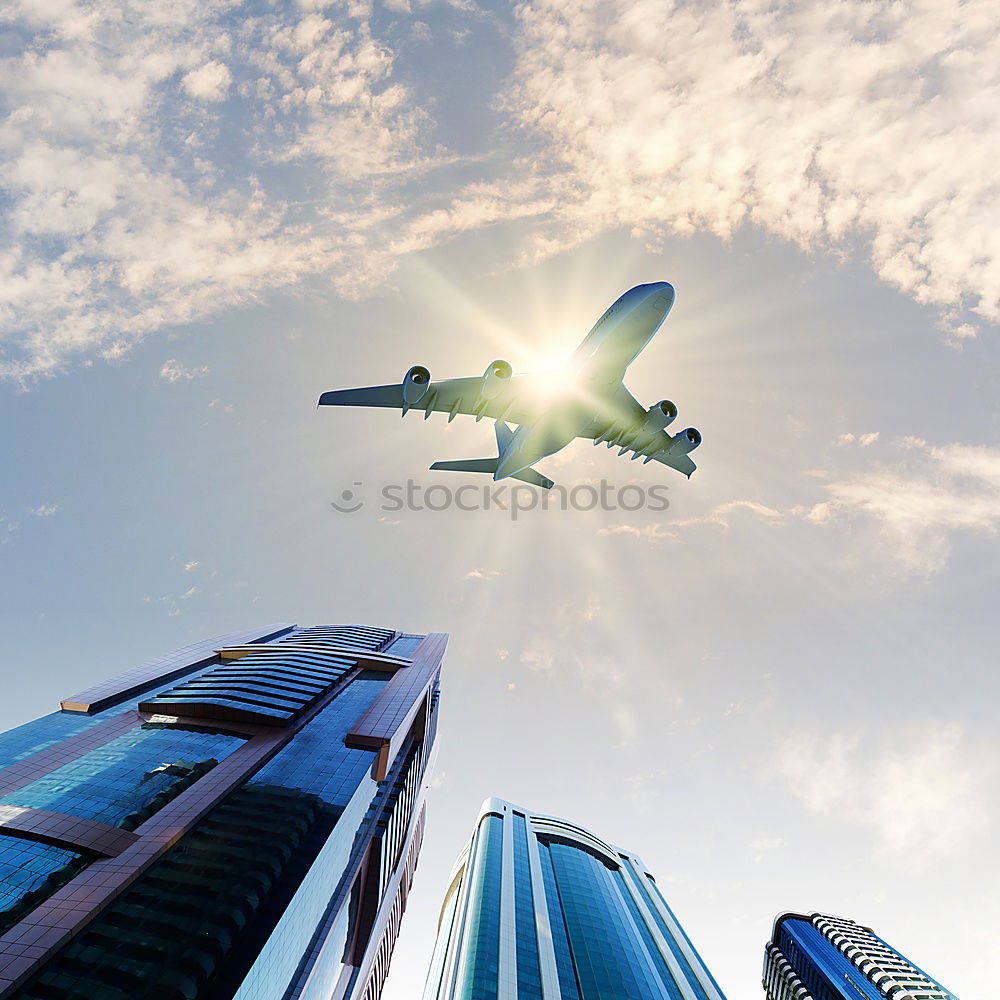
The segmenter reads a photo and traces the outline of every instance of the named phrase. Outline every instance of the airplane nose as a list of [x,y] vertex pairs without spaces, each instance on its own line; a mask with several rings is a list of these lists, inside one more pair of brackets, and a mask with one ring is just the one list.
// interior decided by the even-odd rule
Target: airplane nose
[[652,303],[655,308],[662,311],[662,315],[665,316],[672,306],[675,298],[675,291],[672,285],[667,282],[660,282],[655,285],[656,293],[652,298]]

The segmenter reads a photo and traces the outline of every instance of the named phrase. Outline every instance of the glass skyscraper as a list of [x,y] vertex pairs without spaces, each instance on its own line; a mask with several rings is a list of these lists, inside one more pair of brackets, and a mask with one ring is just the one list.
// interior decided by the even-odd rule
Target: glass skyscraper
[[471,841],[454,866],[439,919],[437,938],[423,1000],[724,1000],[723,995],[637,854],[612,846],[575,824],[529,811],[493,797],[483,804]]
[[788,912],[779,915],[774,924],[772,937],[765,950],[763,981],[768,1000],[873,1000],[958,1000],[952,994],[867,928],[848,919],[820,913],[806,915]]
[[300,627],[284,624],[200,641],[62,701],[59,711],[0,735],[0,997],[45,1000],[373,1000],[380,994],[422,839],[425,786],[436,727],[440,671],[447,635],[420,636],[361,626]]

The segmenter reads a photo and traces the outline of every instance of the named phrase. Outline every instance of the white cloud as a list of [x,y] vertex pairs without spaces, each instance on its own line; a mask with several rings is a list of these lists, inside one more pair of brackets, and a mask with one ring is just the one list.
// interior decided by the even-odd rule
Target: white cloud
[[29,509],[29,513],[38,517],[49,517],[57,513],[60,509],[60,505],[43,503],[35,507]]
[[491,580],[501,575],[499,571],[477,568],[466,573],[464,578],[467,580]]
[[964,305],[992,321],[1000,319],[1000,235],[989,210],[1000,198],[1000,138],[994,109],[1000,104],[1000,43],[992,0],[875,6],[861,0],[826,4],[799,2],[663,3],[658,0],[536,0],[518,8],[522,27],[515,89],[507,101],[517,120],[541,137],[549,153],[537,170],[561,201],[540,253],[573,244],[604,228],[626,226],[654,243],[665,234],[708,230],[726,239],[742,226],[757,225],[805,247],[835,246],[851,235],[870,241],[871,263],[883,280],[925,302],[945,308],[956,334],[972,333],[954,311]]
[[[872,264],[885,281],[942,310],[953,337],[972,336],[974,314],[1000,320],[1000,233],[986,209],[1000,197],[1000,133],[993,127],[1000,98],[1000,44],[990,0],[873,8],[861,0],[825,6],[801,2],[672,5],[653,0],[536,0],[519,6],[515,72],[489,110],[521,145],[498,152],[495,134],[461,157],[440,145],[424,81],[399,70],[396,44],[376,35],[369,2],[278,1],[255,16],[235,16],[228,0],[177,0],[169,9],[117,0],[40,4],[14,0],[10,52],[0,63],[0,187],[9,210],[0,247],[0,376],[23,381],[96,357],[119,358],[154,331],[257,300],[272,290],[323,273],[343,295],[359,296],[392,272],[401,256],[518,219],[529,234],[510,256],[521,265],[622,226],[655,245],[667,235],[707,230],[724,238],[751,224],[810,248],[840,247],[853,236],[870,242]],[[496,31],[495,21],[468,2],[451,3],[475,30]],[[468,181],[456,190],[454,165]]]
[[[324,271],[346,292],[364,287],[366,277],[392,268],[391,237],[379,229],[416,212],[393,193],[412,174],[436,165],[438,148],[420,144],[430,119],[406,87],[392,79],[395,54],[371,35],[363,4],[305,13],[289,1],[255,17],[234,17],[228,0],[179,0],[168,9],[109,0],[93,5],[24,3],[10,9],[12,50],[0,63],[0,188],[7,202],[5,234],[0,239],[0,376],[22,381],[61,370],[76,359],[121,357],[151,332],[257,299],[269,290]],[[278,161],[293,161],[310,180],[300,205],[286,182],[276,194],[259,178],[276,176]],[[218,142],[220,101],[228,92],[240,98],[240,120],[231,142]]]
[[193,571],[199,567],[200,563],[197,561],[190,561],[185,564],[184,569],[183,567],[184,572],[189,572]]
[[224,100],[228,93],[232,80],[232,74],[226,65],[215,60],[211,60],[198,68],[187,73],[182,80],[182,84],[185,90],[190,96],[203,100],[213,102]]
[[10,536],[18,531],[19,525],[15,522],[11,521],[5,513],[0,510],[0,545],[5,544],[10,540]]
[[849,432],[839,435],[834,442],[834,446],[843,447],[857,442],[861,447],[868,447],[875,443],[879,440],[880,434],[877,432],[869,432],[858,435]]
[[700,517],[687,519],[676,522],[678,527],[687,527],[705,524],[716,525],[725,529],[729,528],[732,515],[739,513],[748,513],[766,522],[775,523],[781,521],[784,516],[783,512],[772,508],[755,501],[745,500],[735,500],[726,502],[715,507],[705,515]]
[[169,359],[162,366],[159,373],[160,379],[169,383],[175,383],[179,381],[190,381],[196,378],[206,376],[209,372],[208,367],[204,366],[192,368],[186,368],[174,359]]
[[849,733],[804,731],[791,734],[780,742],[776,759],[777,772],[810,812],[870,827],[881,850],[919,864],[933,857],[956,854],[988,827],[991,817],[986,806],[989,797],[985,792],[993,773],[992,752],[975,745],[960,727],[930,720],[896,725],[874,746]]
[[629,524],[621,523],[606,526],[598,530],[599,535],[621,535],[643,539],[655,543],[666,540],[675,541],[679,538],[676,532],[667,530],[658,524],[649,524],[641,527]]
[[520,657],[521,662],[534,671],[549,672],[553,670],[557,661],[557,654],[556,644],[539,636],[527,643]]
[[716,506],[703,515],[697,517],[678,520],[669,529],[655,523],[639,526],[625,523],[613,524],[599,529],[598,534],[605,535],[617,535],[644,540],[654,545],[664,541],[677,541],[682,537],[680,529],[709,525],[721,527],[725,530],[729,530],[733,514],[749,514],[767,523],[779,523],[785,516],[785,512],[777,510],[755,501],[745,500],[733,500]]
[[870,519],[879,532],[881,560],[905,572],[929,574],[942,568],[950,556],[952,533],[963,531],[992,536],[1000,526],[1000,449],[970,445],[931,446],[923,440],[911,438],[903,441],[903,457],[893,464],[878,464],[849,478],[832,481],[825,486],[830,498],[802,511],[804,518],[822,526],[845,518]]

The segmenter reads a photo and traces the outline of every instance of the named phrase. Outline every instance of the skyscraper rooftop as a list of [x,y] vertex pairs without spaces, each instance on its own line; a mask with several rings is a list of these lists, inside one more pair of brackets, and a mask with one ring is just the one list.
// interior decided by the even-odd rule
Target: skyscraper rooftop
[[405,635],[393,629],[348,625],[305,627],[283,624],[199,641],[62,700],[59,711],[0,735],[0,998],[130,1000],[140,997],[185,1000],[375,1000],[381,990],[422,839],[425,785],[436,731],[440,671],[447,635]]
[[452,871],[440,916],[436,943],[423,1000],[724,1000],[723,996],[638,854],[611,845],[581,826],[491,797],[483,805],[470,842]]
[[808,915],[788,912],[778,916],[765,951],[763,982],[768,1000],[856,1000],[861,997],[871,1000],[958,1000],[952,994],[875,934],[871,929],[846,918],[815,912]]

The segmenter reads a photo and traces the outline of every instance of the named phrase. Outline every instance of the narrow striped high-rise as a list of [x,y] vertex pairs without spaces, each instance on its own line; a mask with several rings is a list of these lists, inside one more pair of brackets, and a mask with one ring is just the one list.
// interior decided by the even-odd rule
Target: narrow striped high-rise
[[957,1000],[955,996],[880,938],[869,928],[845,918],[815,912],[808,915],[789,912],[779,915],[775,921],[771,939],[765,949],[763,984],[768,1000],[891,1000]]
[[483,805],[471,840],[453,869],[440,915],[436,942],[423,1000],[726,1000],[660,892],[644,863],[635,853],[612,846],[580,826],[491,797]]
[[440,673],[447,635],[406,635],[394,629],[352,625],[304,627],[280,624],[196,642],[62,700],[58,711],[0,735],[0,999],[45,1000],[376,1000],[381,991],[423,837],[425,791],[435,737]]

